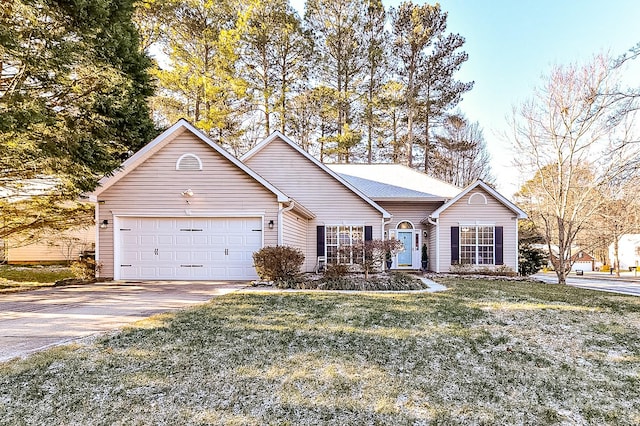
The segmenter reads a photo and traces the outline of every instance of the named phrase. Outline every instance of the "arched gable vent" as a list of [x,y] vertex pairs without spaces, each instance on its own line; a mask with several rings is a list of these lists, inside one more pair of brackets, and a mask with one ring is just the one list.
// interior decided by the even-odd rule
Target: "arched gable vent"
[[482,204],[487,204],[487,199],[485,195],[479,192],[474,192],[476,193],[471,194],[468,200],[468,204],[473,204],[477,205]]
[[202,162],[199,157],[193,154],[187,153],[179,157],[176,163],[176,170],[190,170],[188,171],[202,170]]

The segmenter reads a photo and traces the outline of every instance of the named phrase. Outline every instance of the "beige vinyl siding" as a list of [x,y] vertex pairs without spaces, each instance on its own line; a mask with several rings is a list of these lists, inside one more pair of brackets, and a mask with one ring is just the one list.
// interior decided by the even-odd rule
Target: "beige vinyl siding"
[[437,264],[443,250],[442,246],[438,246],[437,241],[437,232],[438,228],[434,225],[430,224],[428,228],[428,241],[429,263],[429,270],[433,271],[437,271]]
[[[503,246],[504,264],[515,270],[517,266],[517,214],[510,210],[488,193],[479,187],[464,196],[440,214],[439,223],[440,249],[440,257],[439,262],[440,272],[449,272],[451,264],[451,234],[450,228],[462,224],[470,224],[503,226]],[[476,202],[482,198],[473,194],[481,193],[487,199],[487,204],[480,204]],[[469,197],[474,197],[474,204],[469,204]]]
[[283,245],[294,247],[300,249],[304,253],[307,248],[307,236],[308,220],[290,211],[288,211],[283,214]]
[[[113,259],[114,255],[113,238],[113,217],[119,215],[177,217],[195,216],[218,217],[239,215],[252,216],[264,215],[264,245],[277,245],[278,213],[278,205],[276,196],[189,131],[178,131],[166,145],[100,195],[98,201],[99,214],[98,223],[109,219],[108,229],[100,229],[99,252],[99,261],[103,264],[101,277],[113,277]],[[203,164],[203,170],[199,171],[176,170],[176,160],[185,153],[197,154]],[[187,199],[181,193],[189,188],[195,194]],[[274,229],[269,229],[267,225],[270,220],[274,221]]]
[[94,249],[95,237],[95,228],[93,226],[84,229],[72,230],[49,236],[38,242],[23,246],[15,247],[11,247],[11,241],[7,242],[7,263],[37,263],[62,262],[78,260],[80,254],[84,251],[90,251]]
[[420,202],[412,201],[396,202],[380,201],[378,204],[387,211],[393,215],[391,222],[386,227],[386,229],[396,229],[399,222],[408,221],[413,224],[415,229],[427,229],[426,225],[422,223],[430,214],[442,205],[442,202]]
[[306,262],[303,270],[310,272],[314,270],[317,259],[316,239],[317,225],[357,225],[372,226],[374,240],[382,238],[382,213],[377,210],[363,199],[279,138],[277,138],[244,162],[246,164],[279,189],[294,199],[316,215],[315,219],[309,220],[307,230],[307,247],[305,251]]

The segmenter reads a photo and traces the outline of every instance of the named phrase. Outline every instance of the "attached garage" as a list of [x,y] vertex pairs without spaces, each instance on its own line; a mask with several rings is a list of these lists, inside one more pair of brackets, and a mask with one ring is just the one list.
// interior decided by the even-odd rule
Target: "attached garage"
[[262,217],[200,217],[196,218],[134,217],[116,217],[114,223],[115,241],[115,279],[131,280],[249,280],[257,278],[253,263],[253,253],[263,246]]

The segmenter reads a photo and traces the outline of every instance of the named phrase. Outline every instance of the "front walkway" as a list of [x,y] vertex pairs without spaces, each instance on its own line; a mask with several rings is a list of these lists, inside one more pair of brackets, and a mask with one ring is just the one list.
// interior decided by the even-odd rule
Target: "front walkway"
[[79,339],[113,330],[155,314],[182,308],[207,301],[214,297],[236,291],[247,286],[247,282],[138,282],[136,283],[104,283],[53,288],[17,293],[8,293],[0,296],[0,363],[16,357],[24,357],[31,353],[51,347],[72,342]]

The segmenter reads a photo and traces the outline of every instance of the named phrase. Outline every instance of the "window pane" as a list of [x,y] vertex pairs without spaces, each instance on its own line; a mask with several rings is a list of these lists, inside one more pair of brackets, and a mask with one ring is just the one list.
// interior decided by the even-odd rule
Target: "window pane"
[[460,228],[460,244],[462,245],[466,245],[475,244],[476,240],[476,228],[474,227],[467,227],[469,226]]
[[327,226],[325,227],[326,231],[326,244],[334,245],[337,244],[337,227],[333,226]]
[[333,264],[337,263],[338,259],[337,258],[337,247],[335,246],[328,246],[327,244],[326,248],[327,256],[327,264]]
[[494,228],[485,226],[486,227],[478,227],[478,244],[491,245],[493,245],[494,235]]
[[351,235],[352,237],[352,242],[354,243],[358,242],[362,242],[364,238],[363,239],[364,231],[364,227],[352,227]]
[[481,246],[479,247],[478,248],[478,264],[493,264],[494,262],[494,257],[493,255],[494,251],[493,246]]
[[460,263],[463,264],[475,264],[475,246],[462,246],[460,249]]

